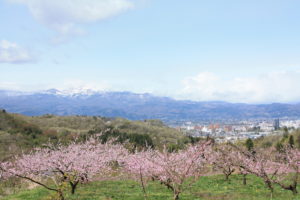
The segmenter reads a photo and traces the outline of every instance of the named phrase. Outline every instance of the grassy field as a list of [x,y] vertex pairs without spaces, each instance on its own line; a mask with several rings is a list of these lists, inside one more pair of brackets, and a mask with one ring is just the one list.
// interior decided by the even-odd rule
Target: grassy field
[[[231,178],[231,183],[225,182],[223,176],[218,175],[214,176],[204,177],[181,195],[181,200],[267,200],[271,199],[270,193],[266,188],[261,180],[253,176],[248,176],[248,185],[244,186],[242,183],[242,177],[238,175],[233,175]],[[83,185],[80,185],[75,195],[66,194],[66,199],[69,200],[144,200],[143,194],[139,185],[132,181],[103,181],[101,182],[95,182]],[[39,187],[34,189],[23,191],[13,195],[2,198],[4,200],[50,200],[53,193]],[[172,193],[158,183],[151,183],[147,186],[148,196],[148,200],[172,200]],[[273,196],[273,200],[300,200],[300,196],[294,196],[289,192],[276,187]]]

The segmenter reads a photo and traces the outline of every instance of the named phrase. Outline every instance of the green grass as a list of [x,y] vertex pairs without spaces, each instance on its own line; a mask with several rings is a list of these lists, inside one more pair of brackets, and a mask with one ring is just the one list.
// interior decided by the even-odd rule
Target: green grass
[[[267,200],[271,199],[269,190],[265,187],[263,182],[259,179],[253,176],[248,176],[248,185],[244,186],[242,183],[242,177],[238,175],[233,175],[231,178],[231,183],[225,182],[223,176],[218,175],[216,176],[203,177],[190,188],[185,191],[181,196],[180,200]],[[144,199],[141,187],[136,183],[132,181],[104,181],[100,182],[96,182],[80,185],[75,195],[66,194],[66,199],[69,200],[142,200]],[[4,200],[48,200],[55,194],[40,187],[33,189],[20,192],[19,193],[2,198]],[[148,200],[172,200],[172,192],[161,185],[157,183],[152,182],[147,186],[148,196]],[[300,200],[300,195],[294,197],[291,192],[283,190],[275,186],[275,191],[273,196],[273,200]]]

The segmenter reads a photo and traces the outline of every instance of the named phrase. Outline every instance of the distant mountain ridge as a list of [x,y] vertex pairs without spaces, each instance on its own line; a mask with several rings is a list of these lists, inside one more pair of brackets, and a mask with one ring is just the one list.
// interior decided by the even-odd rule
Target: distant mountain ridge
[[110,117],[124,117],[132,120],[159,119],[164,121],[201,120],[243,119],[260,118],[281,118],[285,117],[294,118],[300,118],[300,104],[280,104],[280,103],[256,105],[250,104],[219,102],[215,101],[199,102],[184,100],[175,100],[171,98],[155,96],[147,93],[143,94],[139,94],[128,92],[105,92],[79,88],[80,89],[62,91],[54,89],[36,92],[25,92],[5,90],[0,90],[0,107],[8,111],[28,115],[41,115],[45,114],[68,115],[90,115]]

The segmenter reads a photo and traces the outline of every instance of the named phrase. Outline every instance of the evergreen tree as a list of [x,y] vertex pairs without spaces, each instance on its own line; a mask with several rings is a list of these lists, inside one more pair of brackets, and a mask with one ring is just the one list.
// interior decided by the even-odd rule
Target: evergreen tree
[[292,147],[293,148],[295,144],[293,135],[292,134],[289,138],[289,143],[290,147]]
[[284,152],[284,147],[282,143],[280,142],[279,141],[276,145],[276,150],[279,152]]
[[248,138],[246,141],[245,145],[246,145],[248,151],[252,151],[254,147],[254,143],[253,143],[252,139]]

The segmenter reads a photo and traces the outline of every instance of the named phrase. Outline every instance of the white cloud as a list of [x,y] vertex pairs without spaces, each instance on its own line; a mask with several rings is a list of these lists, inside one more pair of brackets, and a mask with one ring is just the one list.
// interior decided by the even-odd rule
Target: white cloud
[[230,79],[224,79],[216,74],[208,72],[203,72],[193,77],[188,77],[183,80],[184,87],[179,96],[181,98],[196,100],[201,101],[217,100],[233,102],[254,103],[286,102],[300,102],[300,71],[280,71],[278,72],[272,72],[256,77],[238,77]]
[[19,46],[18,44],[5,40],[1,40],[0,43],[0,63],[22,63],[34,61],[32,56],[28,50]]
[[134,4],[131,0],[7,0],[14,3],[18,3],[26,5],[29,9],[34,18],[41,23],[63,35],[74,34],[82,34],[84,31],[78,25],[85,23],[93,22],[105,19],[119,14],[129,9],[133,8]]

